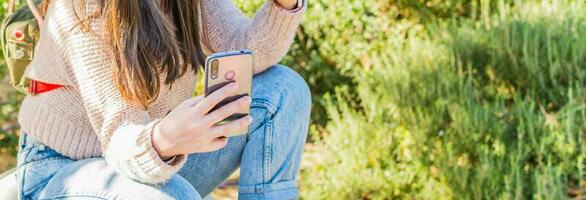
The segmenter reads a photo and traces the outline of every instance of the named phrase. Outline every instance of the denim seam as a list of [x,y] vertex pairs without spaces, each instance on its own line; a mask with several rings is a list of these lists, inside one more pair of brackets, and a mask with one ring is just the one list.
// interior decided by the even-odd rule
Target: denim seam
[[31,166],[29,167],[37,166],[37,165],[45,163],[49,161],[55,160],[68,159],[67,157],[59,156],[57,157],[53,157],[45,158],[24,163],[23,166]]
[[24,134],[21,134],[19,142],[19,145],[21,149],[25,149],[23,148],[26,147],[26,138],[27,140],[26,135],[26,133],[22,133]]
[[25,147],[26,153],[24,155],[23,160],[23,164],[25,164],[30,163],[29,159],[28,159],[31,153],[36,147],[36,145],[34,144],[28,144],[28,146],[25,142]]
[[25,193],[29,193],[36,190],[37,189],[41,187],[46,186],[48,182],[49,182],[52,177],[51,175],[51,177],[38,183],[34,186],[26,191],[23,190],[26,189],[22,187],[24,187],[24,182],[26,181],[25,179],[24,181],[25,177],[23,177],[23,181],[23,185],[22,185],[20,190],[22,190],[23,194]]
[[268,120],[266,124],[265,135],[265,144],[264,151],[265,149],[264,158],[264,168],[263,183],[267,183],[270,179],[270,159],[271,155],[272,131],[272,120]]
[[[251,104],[251,108],[258,108],[266,110],[267,114],[264,117],[263,121],[267,121],[271,120],[274,114],[275,109],[276,110],[272,104],[268,101],[264,99],[256,99],[256,98],[252,100]],[[264,127],[261,124],[259,127],[253,130],[249,130],[248,132],[250,133],[254,133],[258,130]],[[247,134],[246,139],[247,143],[251,134]],[[256,120],[261,120],[259,119],[253,119]]]
[[28,155],[32,149],[33,148],[25,148],[21,150],[20,151],[18,156],[21,157],[17,159],[19,159],[19,162],[22,158],[22,163],[18,163],[18,164],[17,168],[19,169],[26,165],[30,163],[31,162],[27,162],[27,159]]
[[[252,185],[238,185],[239,188],[238,193],[249,194],[263,193],[270,192],[286,190],[297,189],[297,185],[295,183],[298,181],[295,179],[289,179],[285,180],[282,180],[278,182],[272,183],[268,183]],[[271,188],[270,185],[276,185],[283,184],[286,183],[293,183],[294,185],[288,187],[284,187],[279,189],[271,189],[267,191],[267,189]],[[250,188],[252,187],[256,188],[254,192],[244,192],[240,189],[245,188]],[[244,190],[251,191],[247,189],[246,189]],[[261,191],[257,191],[259,190],[259,187]]]
[[294,200],[300,199],[299,191],[295,188],[287,188],[285,189],[271,190],[271,191],[263,193],[239,193],[239,199],[247,200],[250,199],[282,199],[291,200],[296,199]]
[[62,199],[66,199],[72,197],[89,197],[98,199],[107,200],[113,200],[111,199],[110,199],[98,196],[90,195],[69,195],[67,196],[55,196],[55,197],[39,199],[40,200],[47,200]]
[[26,168],[21,169],[23,170],[19,169],[17,170],[21,173],[16,175],[21,177],[18,177],[19,185],[18,190],[21,197],[26,200],[27,199],[29,199],[27,195],[26,196],[23,190],[25,180],[24,180],[26,176]]
[[42,186],[46,186],[46,183],[51,179],[54,174],[50,177],[38,183],[37,184],[26,191],[23,190],[25,190],[24,186],[26,185],[27,177],[26,175],[29,169],[52,160],[61,160],[61,158],[55,157],[50,157],[52,158],[47,158],[31,162],[26,163],[21,166],[22,170],[21,178],[19,178],[20,182],[20,189],[19,189],[21,192],[23,197],[26,197],[25,193],[29,193],[36,190],[38,188]]
[[280,180],[277,182],[273,182],[260,184],[250,185],[240,185],[240,184],[237,186],[245,187],[249,187],[259,185],[269,185],[281,183],[288,182],[297,181],[297,179],[282,179],[284,180]]
[[123,199],[125,199],[115,194],[103,192],[92,192],[88,191],[84,192],[79,191],[74,193],[69,193],[57,195],[55,195],[48,197],[40,199],[38,200],[43,200],[60,199],[64,199],[72,197],[91,197],[106,200]]
[[276,112],[276,108],[275,107],[270,101],[263,99],[254,98],[251,102],[251,107],[256,107],[265,108],[271,116]]
[[[275,192],[287,190],[296,190],[296,187],[288,187],[286,188],[273,190],[267,191],[262,191],[266,193],[271,192]],[[244,192],[244,193],[241,194],[258,194],[256,193],[249,193]]]
[[39,143],[27,143],[23,144],[23,146],[24,148],[22,149],[30,149],[35,148],[39,146]]

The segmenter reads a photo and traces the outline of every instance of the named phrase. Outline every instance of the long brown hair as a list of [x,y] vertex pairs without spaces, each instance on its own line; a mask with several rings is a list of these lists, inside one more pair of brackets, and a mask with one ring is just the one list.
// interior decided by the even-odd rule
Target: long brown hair
[[[124,99],[139,104],[145,108],[158,97],[161,84],[159,73],[166,72],[165,84],[171,86],[173,82],[185,74],[191,66],[195,74],[205,59],[200,42],[198,18],[199,12],[199,0],[98,0],[100,6],[97,13],[93,16],[88,16],[83,22],[92,17],[101,17],[104,23],[103,31],[107,34],[108,44],[111,48],[114,63],[112,63],[114,80]],[[50,0],[42,0],[41,11],[45,11]],[[85,0],[81,3],[85,5]]]

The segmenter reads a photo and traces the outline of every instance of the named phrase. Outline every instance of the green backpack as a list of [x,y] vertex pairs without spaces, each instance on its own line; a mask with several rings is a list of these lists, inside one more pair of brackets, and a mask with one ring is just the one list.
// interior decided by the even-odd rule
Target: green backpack
[[4,19],[0,28],[0,41],[4,55],[5,63],[8,69],[11,84],[16,89],[24,94],[28,94],[28,87],[29,79],[24,74],[27,67],[33,58],[34,54],[34,50],[39,38],[40,32],[38,22],[43,20],[37,8],[41,1],[39,0],[26,0],[26,6],[20,6],[22,7],[14,11],[15,0],[9,0],[8,5],[8,12],[6,18]]

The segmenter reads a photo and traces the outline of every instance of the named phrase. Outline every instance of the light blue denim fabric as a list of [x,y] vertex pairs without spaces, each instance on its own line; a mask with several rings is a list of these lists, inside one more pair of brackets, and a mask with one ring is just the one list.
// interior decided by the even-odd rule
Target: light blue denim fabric
[[253,80],[251,111],[253,122],[249,128],[249,135],[229,138],[228,145],[221,150],[209,153],[192,154],[188,156],[188,161],[179,174],[192,184],[201,195],[205,196],[220,184],[236,169],[240,166],[240,176],[238,188],[239,194],[239,199],[293,199],[298,198],[296,179],[300,164],[302,151],[307,135],[310,114],[311,98],[309,89],[305,81],[297,73],[285,66],[277,65],[260,74],[256,75]]
[[301,155],[307,134],[311,103],[310,93],[306,83],[297,73],[285,66],[277,65],[254,77],[251,110],[253,121],[247,135],[229,138],[229,144],[219,151],[189,155],[188,160],[184,167],[166,183],[161,185],[152,185],[136,182],[121,175],[108,165],[103,158],[76,160],[69,159],[24,133],[21,136],[19,143],[18,165],[19,195],[21,199],[142,199],[200,199],[210,193],[239,167],[241,168],[239,186],[239,199],[295,199],[299,197],[296,181],[301,159]]

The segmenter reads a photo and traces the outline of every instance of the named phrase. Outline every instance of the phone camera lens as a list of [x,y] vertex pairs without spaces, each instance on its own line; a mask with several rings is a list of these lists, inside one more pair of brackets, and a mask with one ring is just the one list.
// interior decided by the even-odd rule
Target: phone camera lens
[[211,65],[211,77],[212,79],[216,79],[218,77],[218,73],[219,61],[217,59],[213,59],[215,60],[212,60]]

